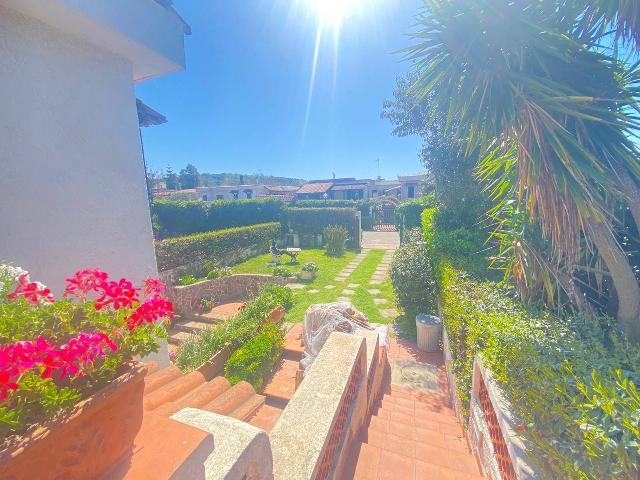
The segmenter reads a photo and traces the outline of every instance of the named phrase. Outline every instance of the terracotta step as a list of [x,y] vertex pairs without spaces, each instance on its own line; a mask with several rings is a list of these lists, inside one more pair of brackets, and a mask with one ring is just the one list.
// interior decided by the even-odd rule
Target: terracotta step
[[230,388],[229,382],[223,377],[217,377],[209,382],[201,385],[185,395],[174,401],[166,403],[153,410],[154,414],[160,415],[168,417],[176,413],[184,408],[199,408],[212,401]]
[[293,359],[298,358],[302,358],[304,351],[304,347],[302,338],[303,328],[303,324],[295,324],[288,332],[285,338],[283,346],[283,353],[286,354],[291,355]]
[[267,396],[286,401],[290,400],[295,392],[295,385],[296,373],[299,367],[299,362],[285,358],[281,358],[274,368],[274,372],[271,378],[268,382],[262,393]]
[[180,345],[190,338],[192,334],[173,328],[168,331],[168,342],[175,345]]
[[161,369],[160,368],[157,362],[150,362],[145,364],[147,368],[146,376],[149,376],[159,371]]
[[174,380],[182,375],[180,369],[175,366],[172,366],[165,369],[161,370],[149,375],[145,379],[145,386],[144,393],[145,395],[152,392],[162,386]]
[[185,322],[182,322],[174,324],[174,329],[180,331],[188,333],[192,333],[197,332],[211,328],[213,324],[193,320]]
[[214,307],[211,311],[205,314],[197,316],[199,320],[204,322],[208,321],[216,323],[224,322],[231,319],[236,317],[244,307],[246,303],[229,303]]
[[421,420],[458,425],[459,423],[456,417],[450,414],[437,412],[432,410],[424,410],[417,408],[414,409],[400,406],[391,407],[387,404],[383,404],[383,406],[376,411],[375,415],[386,418],[393,417],[410,417]]
[[232,411],[228,416],[244,421],[251,417],[264,405],[265,401],[265,397],[262,395],[255,394]]
[[266,403],[257,410],[253,416],[245,421],[269,433],[275,425],[282,414],[287,403],[269,398],[267,398]]
[[149,393],[144,396],[143,402],[145,410],[153,410],[166,403],[174,401],[187,394],[205,382],[204,376],[196,371],[183,376],[178,377]]
[[231,387],[216,398],[202,407],[202,409],[223,415],[228,415],[246,401],[256,394],[256,393],[252,385],[243,381]]

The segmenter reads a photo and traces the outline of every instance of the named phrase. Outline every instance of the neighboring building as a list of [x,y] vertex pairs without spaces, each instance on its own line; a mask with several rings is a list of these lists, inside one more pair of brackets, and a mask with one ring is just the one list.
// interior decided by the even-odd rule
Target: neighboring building
[[369,198],[373,198],[383,196],[390,196],[399,197],[401,190],[401,183],[397,181],[376,180],[373,184],[369,185],[368,194]]
[[400,198],[403,200],[418,198],[426,194],[426,183],[427,177],[426,173],[416,173],[410,175],[402,176],[398,176],[398,179],[401,184],[401,189]]
[[298,191],[300,187],[294,186],[265,186],[266,190],[265,197],[278,198],[286,202],[290,202],[295,199],[296,192]]
[[301,186],[296,193],[296,199],[307,200],[318,199],[318,200],[330,198],[329,193],[334,184],[332,180],[315,180],[307,183]]
[[426,174],[420,173],[406,176],[400,176],[395,181],[346,178],[323,180],[313,180],[303,185],[296,193],[296,199],[302,199],[358,200],[365,198],[373,198],[383,196],[393,196],[403,200],[420,197],[425,193]]
[[267,195],[267,186],[263,185],[236,185],[234,186],[199,187],[196,189],[197,195],[197,199],[205,201],[227,200],[251,199]]
[[0,106],[0,164],[3,168],[0,183],[0,259],[10,261],[32,272],[32,277],[50,286],[59,295],[69,274],[87,267],[99,267],[116,278],[127,277],[137,283],[157,273],[134,87],[136,83],[185,69],[184,36],[190,29],[166,1],[136,0],[0,0],[0,58],[4,58],[0,72]]

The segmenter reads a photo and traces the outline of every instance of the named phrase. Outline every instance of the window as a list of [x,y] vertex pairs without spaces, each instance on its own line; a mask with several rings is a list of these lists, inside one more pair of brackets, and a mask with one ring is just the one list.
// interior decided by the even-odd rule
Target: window
[[224,195],[218,195],[220,194],[216,195],[216,199],[218,200],[222,200],[224,199]]
[[231,192],[234,200],[238,200],[239,196],[239,191],[233,191]]
[[207,195],[203,195],[202,198],[203,201],[207,201],[208,200],[208,196]]
[[414,198],[415,196],[415,186],[411,185],[409,185],[408,188],[408,195],[407,193],[408,198]]
[[252,192],[253,194],[252,190],[245,190],[244,192],[245,194],[247,199],[251,199],[252,197]]

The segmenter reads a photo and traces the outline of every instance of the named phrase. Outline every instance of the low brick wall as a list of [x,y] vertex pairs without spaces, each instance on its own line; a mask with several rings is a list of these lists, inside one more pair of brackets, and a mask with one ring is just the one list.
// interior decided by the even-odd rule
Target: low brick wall
[[203,298],[213,298],[216,303],[245,302],[256,298],[263,286],[267,284],[286,285],[289,279],[267,275],[245,274],[238,274],[211,280],[206,280],[192,285],[171,287],[167,292],[169,299],[173,302],[175,313],[182,315],[194,314]]

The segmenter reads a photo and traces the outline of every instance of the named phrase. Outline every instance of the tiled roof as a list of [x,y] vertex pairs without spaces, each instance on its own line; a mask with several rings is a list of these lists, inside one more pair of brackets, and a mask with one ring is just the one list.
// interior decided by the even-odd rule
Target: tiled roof
[[365,184],[353,184],[349,185],[337,185],[332,188],[333,191],[337,191],[356,190],[361,190],[365,189],[369,185]]
[[324,193],[333,187],[333,183],[307,183],[300,188],[297,192],[299,194]]
[[136,99],[137,110],[139,121],[139,127],[146,127],[163,124],[167,122],[167,118],[147,105],[139,99]]

